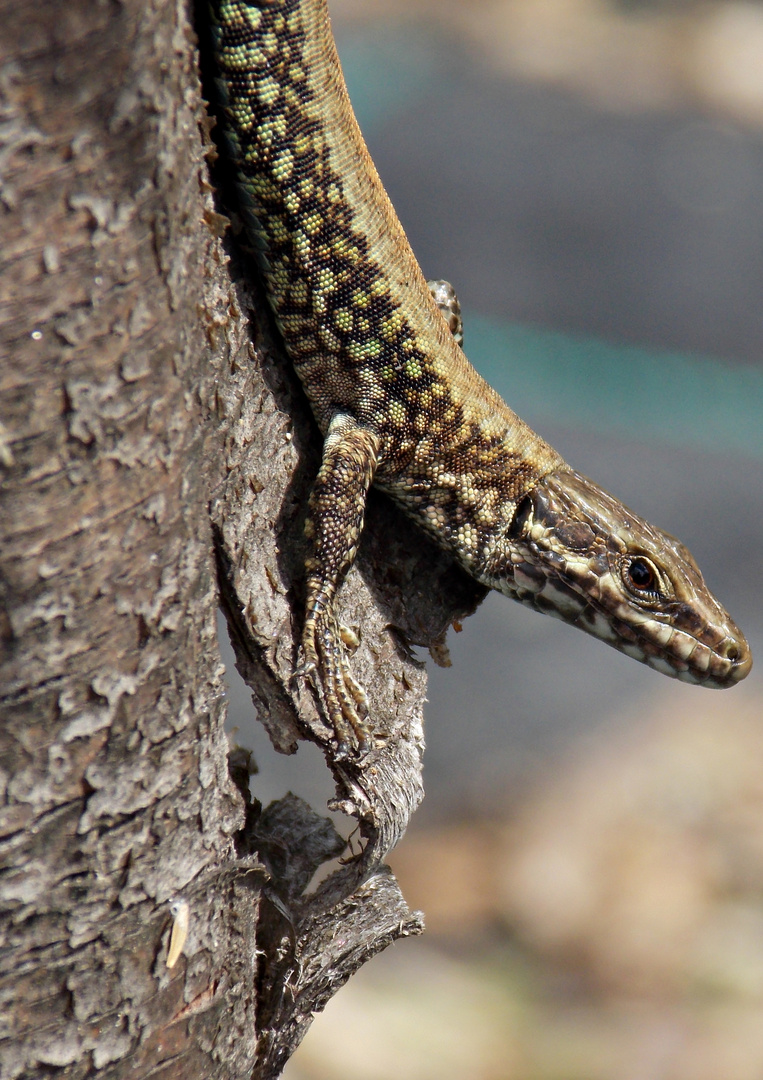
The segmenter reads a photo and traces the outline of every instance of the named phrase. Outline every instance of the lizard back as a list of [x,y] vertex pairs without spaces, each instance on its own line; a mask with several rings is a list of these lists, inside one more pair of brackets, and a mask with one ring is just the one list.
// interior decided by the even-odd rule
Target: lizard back
[[248,232],[257,245],[271,303],[289,353],[324,434],[337,411],[344,411],[382,437],[375,482],[447,544],[449,531],[455,526],[453,550],[470,569],[480,562],[497,526],[509,520],[520,497],[543,475],[564,464],[559,455],[534,433],[475,371],[453,339],[429,289],[369,155],[348,100],[324,0],[253,4],[240,0],[220,0],[217,51],[231,150],[238,172]]

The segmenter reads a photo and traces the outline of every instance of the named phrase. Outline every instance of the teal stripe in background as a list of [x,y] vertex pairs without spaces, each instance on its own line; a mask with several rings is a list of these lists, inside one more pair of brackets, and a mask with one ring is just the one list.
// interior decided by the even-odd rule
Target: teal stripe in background
[[597,339],[580,337],[465,314],[466,351],[475,366],[520,415],[542,416],[556,423],[630,437],[639,440],[657,438],[664,443],[763,458],[763,370],[693,355],[610,344]]
[[[464,313],[467,356],[482,374],[520,415],[637,440],[656,439],[663,443],[763,459],[763,370],[708,357],[613,344],[482,316],[472,310]],[[372,32],[339,35],[338,44],[349,92],[361,127],[367,134],[417,97],[433,91],[446,67],[444,44],[423,27],[375,24]]]
[[409,105],[416,94],[429,90],[436,81],[442,47],[433,36],[422,27],[408,26],[403,34],[400,24],[375,24],[372,32],[337,33],[336,38],[344,75],[358,122],[364,132],[368,133],[375,124],[388,119],[396,110]]

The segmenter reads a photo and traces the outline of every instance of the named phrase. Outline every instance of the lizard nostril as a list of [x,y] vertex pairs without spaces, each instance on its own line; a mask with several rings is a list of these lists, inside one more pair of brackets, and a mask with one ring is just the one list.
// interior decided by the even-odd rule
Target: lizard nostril
[[735,663],[740,657],[741,651],[739,647],[736,643],[732,642],[727,645],[723,651],[723,653],[728,660]]

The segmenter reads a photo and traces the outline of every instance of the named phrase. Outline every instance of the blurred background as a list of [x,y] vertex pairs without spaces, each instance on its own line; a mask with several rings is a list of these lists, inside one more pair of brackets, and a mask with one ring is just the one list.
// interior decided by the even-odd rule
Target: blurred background
[[[763,498],[763,3],[677,0],[331,0],[330,7],[351,96],[375,162],[427,276],[451,279],[465,309],[465,353],[517,411],[576,467],[691,547],[710,585],[748,635],[759,666],[742,686],[722,693],[676,684],[563,625],[493,595],[450,641],[453,667],[430,669],[424,804],[391,860],[409,904],[427,913],[427,935],[399,943],[366,966],[319,1016],[285,1073],[287,1080],[670,1080],[763,1080]],[[228,652],[232,727],[261,765],[252,790],[265,803],[292,789],[321,810],[334,791],[320,753],[310,745],[289,759],[271,753]]]

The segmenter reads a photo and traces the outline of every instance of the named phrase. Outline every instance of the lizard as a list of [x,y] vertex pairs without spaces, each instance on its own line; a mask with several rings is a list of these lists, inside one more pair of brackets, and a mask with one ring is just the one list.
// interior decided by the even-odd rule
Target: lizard
[[654,669],[685,682],[716,688],[730,687],[748,674],[753,660],[743,634],[708,589],[690,552],[678,540],[648,523],[571,466],[519,418],[468,362],[461,347],[457,303],[446,286],[426,282],[370,156],[352,110],[331,30],[326,0],[212,0],[212,31],[225,149],[233,164],[245,233],[256,254],[276,323],[324,438],[322,460],[308,506],[305,610],[298,673],[312,679],[336,739],[338,756],[362,755],[375,745],[367,697],[352,673],[348,650],[352,634],[338,623],[334,599],[356,556],[370,485],[386,493],[476,580],[537,610],[565,620]]

